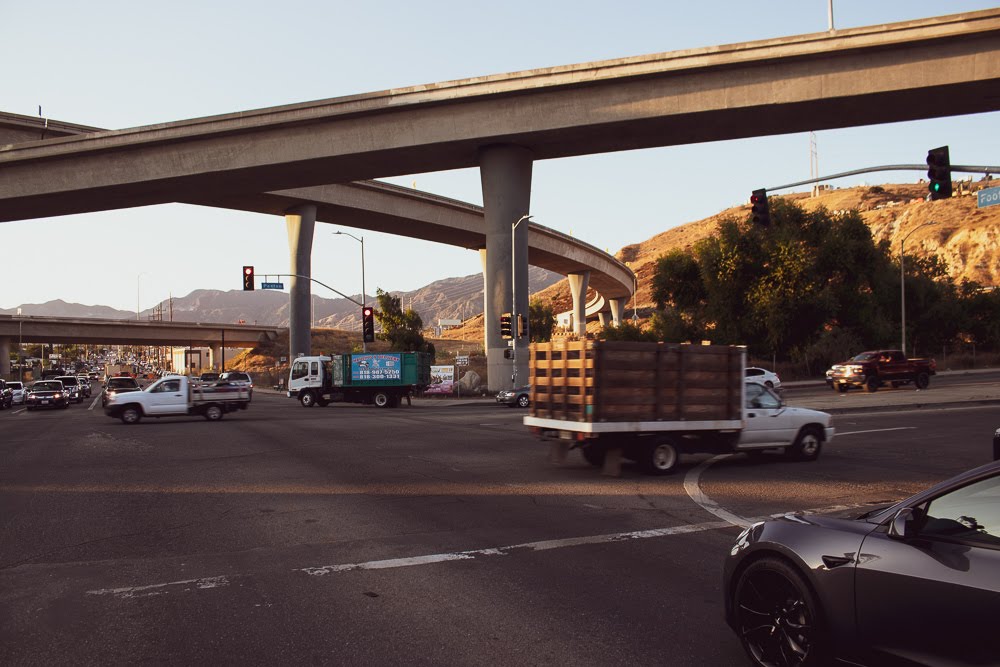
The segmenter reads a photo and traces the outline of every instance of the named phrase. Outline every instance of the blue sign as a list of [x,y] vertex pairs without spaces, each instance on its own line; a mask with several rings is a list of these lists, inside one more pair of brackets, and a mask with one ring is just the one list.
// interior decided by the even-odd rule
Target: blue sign
[[279,282],[261,282],[261,289],[277,289],[279,290],[284,288],[283,283]]
[[982,208],[994,205],[1000,204],[1000,187],[994,187],[977,191],[977,207]]
[[397,354],[353,354],[351,358],[351,381],[381,380],[401,380],[401,357]]

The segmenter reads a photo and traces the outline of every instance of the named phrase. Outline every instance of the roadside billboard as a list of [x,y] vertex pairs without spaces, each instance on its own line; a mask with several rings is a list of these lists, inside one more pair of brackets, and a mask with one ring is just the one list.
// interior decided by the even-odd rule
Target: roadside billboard
[[424,391],[424,394],[433,394],[450,395],[454,392],[455,376],[455,367],[451,365],[431,366],[431,382]]

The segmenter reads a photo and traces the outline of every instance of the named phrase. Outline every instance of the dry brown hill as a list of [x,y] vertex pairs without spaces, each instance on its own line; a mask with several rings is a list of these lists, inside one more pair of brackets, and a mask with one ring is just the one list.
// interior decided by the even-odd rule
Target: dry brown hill
[[[949,275],[957,281],[968,278],[987,286],[1000,286],[1000,205],[977,210],[974,190],[1000,185],[996,179],[955,185],[955,197],[948,200],[925,202],[926,184],[895,184],[820,190],[816,196],[806,193],[780,194],[808,210],[824,207],[832,211],[858,209],[869,226],[876,241],[889,240],[895,253],[899,252],[899,240],[924,223],[933,220],[937,225],[923,227],[907,238],[905,253],[921,255],[935,254],[945,261]],[[615,256],[628,263],[637,275],[638,290],[635,299],[626,305],[629,317],[636,307],[640,318],[647,316],[654,305],[651,295],[651,281],[656,259],[674,248],[690,248],[698,241],[714,233],[720,221],[730,217],[744,218],[749,212],[749,204],[730,208],[708,218],[675,227],[642,242],[624,247]],[[552,302],[555,312],[567,311],[572,307],[568,283],[565,279],[531,296],[546,302]],[[483,328],[481,316],[468,321],[464,327],[443,334],[448,338],[482,341]],[[600,329],[595,321],[587,328]]]

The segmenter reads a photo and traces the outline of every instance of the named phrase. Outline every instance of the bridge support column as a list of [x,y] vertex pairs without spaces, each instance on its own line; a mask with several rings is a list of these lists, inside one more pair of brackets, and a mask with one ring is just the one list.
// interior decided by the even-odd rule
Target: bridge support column
[[609,299],[611,310],[612,321],[614,326],[621,326],[623,319],[624,311],[626,302],[626,298]]
[[311,276],[311,255],[317,208],[312,204],[305,204],[286,210],[285,216],[290,254],[290,273],[295,275],[290,276],[289,315],[289,355],[290,361],[298,356],[311,355],[311,279],[296,276]]
[[221,372],[223,370],[220,365],[221,354],[221,345],[217,343],[212,343],[210,347],[211,351],[211,356],[212,370]]
[[608,326],[608,313],[603,311],[598,313],[599,322],[602,328]]
[[10,352],[12,343],[12,339],[8,337],[0,337],[0,378],[9,378],[13,377],[10,372]]
[[581,337],[585,336],[586,332],[586,297],[589,281],[590,271],[585,271],[580,273],[573,273],[568,275],[568,280],[571,291],[572,298],[573,312],[572,321],[574,333]]
[[[479,157],[484,208],[486,243],[484,274],[484,330],[489,390],[493,391],[528,384],[528,336],[516,340],[516,358],[512,361],[504,358],[507,342],[500,336],[500,315],[505,312],[528,314],[528,221],[522,221],[514,231],[512,225],[529,212],[532,168],[532,153],[525,148],[513,145],[498,145],[482,148]],[[516,318],[512,324],[517,334]]]

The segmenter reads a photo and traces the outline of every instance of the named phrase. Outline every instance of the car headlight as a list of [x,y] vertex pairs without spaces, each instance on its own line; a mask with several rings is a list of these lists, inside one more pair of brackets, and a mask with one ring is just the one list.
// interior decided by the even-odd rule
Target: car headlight
[[55,395],[54,393],[54,398],[58,398],[57,399],[62,397],[62,394],[60,393],[56,393]]

